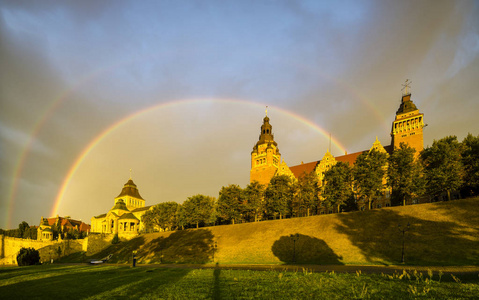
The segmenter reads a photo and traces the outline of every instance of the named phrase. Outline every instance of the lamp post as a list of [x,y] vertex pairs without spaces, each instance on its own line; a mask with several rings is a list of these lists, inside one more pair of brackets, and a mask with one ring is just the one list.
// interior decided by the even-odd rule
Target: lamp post
[[402,250],[401,259],[401,263],[404,263],[405,261],[404,251],[405,247],[405,234],[410,228],[410,223],[408,222],[407,226],[403,228],[402,229],[400,224],[398,224],[398,229],[402,234]]
[[295,247],[295,243],[298,238],[299,238],[299,234],[297,232],[295,235],[291,234],[290,237],[293,241],[293,263],[297,262],[296,261]]

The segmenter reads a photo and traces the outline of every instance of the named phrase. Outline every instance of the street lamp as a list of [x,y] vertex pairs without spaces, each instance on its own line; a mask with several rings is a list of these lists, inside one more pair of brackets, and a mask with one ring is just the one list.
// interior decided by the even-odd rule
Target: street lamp
[[299,238],[299,234],[297,232],[295,235],[291,234],[290,237],[293,241],[293,263],[297,262],[296,261],[295,247],[295,243],[298,238]]
[[410,224],[408,221],[407,227],[403,228],[402,229],[400,224],[398,224],[398,229],[402,234],[402,252],[401,263],[404,263],[405,261],[404,257],[405,241],[405,234],[410,228]]

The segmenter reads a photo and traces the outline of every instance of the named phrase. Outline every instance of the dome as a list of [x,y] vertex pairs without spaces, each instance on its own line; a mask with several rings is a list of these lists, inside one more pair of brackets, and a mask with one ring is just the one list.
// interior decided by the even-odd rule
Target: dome
[[130,178],[127,183],[125,183],[123,188],[121,192],[116,198],[122,197],[125,196],[130,196],[139,199],[144,200],[140,195],[138,189],[136,185],[132,180],[131,178]]
[[129,211],[126,206],[126,205],[122,199],[119,199],[115,204],[113,208],[110,210],[122,210]]

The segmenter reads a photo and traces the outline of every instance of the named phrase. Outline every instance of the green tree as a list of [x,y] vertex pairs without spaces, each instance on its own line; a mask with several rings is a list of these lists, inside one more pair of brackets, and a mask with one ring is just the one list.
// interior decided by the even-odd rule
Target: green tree
[[415,158],[415,149],[410,147],[404,143],[400,143],[400,147],[395,149],[388,159],[388,183],[392,190],[392,201],[394,205],[400,205],[398,204],[406,205],[406,201],[410,200],[414,197],[420,196],[424,192],[425,182],[420,163]]
[[172,230],[177,224],[177,212],[179,205],[178,203],[170,201],[171,202],[166,202],[160,203],[152,207],[148,212],[144,214],[142,220],[145,224],[148,229],[153,229],[156,227],[160,228],[163,230]]
[[185,201],[182,206],[186,222],[189,224],[196,224],[196,228],[199,228],[199,223],[204,223],[206,224],[215,222],[216,215],[215,208],[215,198],[199,194],[188,198]]
[[24,266],[40,264],[40,258],[39,251],[33,248],[26,248],[22,247],[17,255],[17,264],[20,266]]
[[292,184],[293,189],[294,193],[293,200],[293,215],[298,216],[310,216],[312,212],[316,210],[319,199],[319,188],[317,176],[314,172],[307,173],[305,172],[299,176],[298,181]]
[[18,237],[21,238],[27,238],[29,233],[29,229],[30,227],[28,223],[24,221],[22,221],[19,225]]
[[242,217],[242,213],[244,209],[244,205],[245,201],[243,192],[241,188],[237,185],[232,184],[226,187],[223,186],[220,191],[218,200],[217,205],[218,213],[221,218],[228,220],[235,224],[235,220],[240,220]]
[[274,217],[275,219],[278,215],[280,219],[290,214],[291,212],[291,208],[293,193],[292,185],[290,177],[286,175],[273,176],[273,177],[265,191],[265,203],[266,215]]
[[259,218],[263,211],[263,205],[264,191],[265,187],[257,181],[254,181],[249,184],[246,187],[243,191],[245,200],[246,200],[246,204],[244,209],[246,216],[252,216],[252,220],[254,217],[254,221],[257,222]]
[[322,194],[324,201],[328,207],[337,207],[337,212],[340,212],[341,206],[345,206],[352,197],[352,171],[348,164],[343,162],[338,162],[325,172],[324,178],[324,182]]
[[356,160],[352,171],[353,173],[353,183],[359,198],[364,199],[368,202],[368,208],[371,209],[371,205],[374,197],[379,196],[382,192],[384,187],[383,180],[386,173],[387,161],[387,157],[386,153],[380,152],[374,149],[370,150],[372,151],[361,153]]
[[461,157],[462,148],[456,136],[450,136],[439,140],[438,141],[434,140],[433,145],[423,150],[420,155],[426,176],[426,187],[428,192],[433,195],[439,195],[444,192],[446,192],[449,201],[451,198],[450,193],[455,190],[459,190],[463,185],[465,172]]
[[468,193],[471,194],[477,193],[479,189],[479,135],[476,137],[469,133],[462,143],[462,163],[465,169],[465,176],[464,178],[465,186],[468,190]]

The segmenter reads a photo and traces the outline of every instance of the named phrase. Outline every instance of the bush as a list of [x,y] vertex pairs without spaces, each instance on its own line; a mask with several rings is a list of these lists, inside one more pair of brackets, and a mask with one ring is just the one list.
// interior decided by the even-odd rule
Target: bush
[[17,256],[17,262],[19,266],[23,266],[40,264],[40,258],[39,251],[34,249],[35,248],[24,248],[22,247],[19,252]]
[[115,234],[111,242],[113,244],[117,244],[119,243],[119,239],[118,234]]

